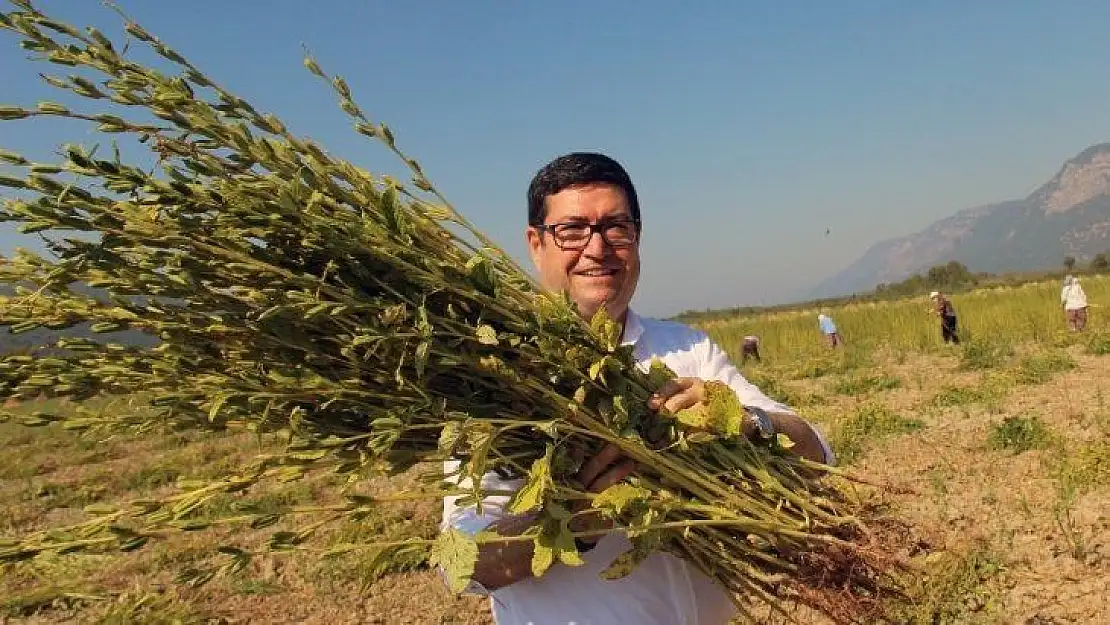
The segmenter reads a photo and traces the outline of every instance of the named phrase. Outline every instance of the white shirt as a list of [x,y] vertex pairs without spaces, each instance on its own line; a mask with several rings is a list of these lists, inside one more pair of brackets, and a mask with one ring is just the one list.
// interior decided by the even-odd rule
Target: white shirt
[[1077,282],[1064,287],[1061,293],[1061,300],[1066,310],[1076,310],[1084,308],[1088,306],[1087,298],[1083,289],[1080,284]]
[[[620,554],[632,546],[623,534],[611,533],[603,537],[591,551],[581,555],[586,564],[572,568],[557,562],[540,578],[529,578],[489,593],[494,620],[500,625],[724,625],[737,613],[727,594],[709,578],[677,557],[657,552],[640,564],[629,576],[616,580],[604,580],[598,576]],[[629,309],[622,343],[634,345],[634,355],[645,372],[653,357],[658,357],[679,376],[724,381],[736,392],[742,403],[772,412],[794,413],[790,408],[771,399],[746,380],[729,361],[726,354],[702,332],[678,323],[639,317]],[[473,507],[456,507],[456,497],[445,497],[441,530],[449,526],[472,535],[508,515],[503,510],[508,496],[489,496],[483,500],[481,516]],[[516,490],[522,483],[518,480],[502,480],[493,472],[482,477],[483,489]],[[834,455],[820,432],[815,428],[829,464],[834,463]],[[454,461],[446,463],[445,470],[451,474],[459,465]],[[476,582],[468,591],[486,594]]]

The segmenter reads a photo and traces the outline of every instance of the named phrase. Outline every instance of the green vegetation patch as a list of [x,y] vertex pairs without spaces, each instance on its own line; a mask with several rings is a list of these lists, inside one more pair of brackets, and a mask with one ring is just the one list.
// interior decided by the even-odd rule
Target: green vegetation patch
[[1087,352],[1094,355],[1105,355],[1110,354],[1110,332],[1103,331],[1091,332],[1087,340],[1086,345]]
[[965,343],[960,356],[960,367],[965,370],[984,370],[997,368],[1006,364],[1015,355],[1012,343],[1001,338],[985,339],[980,338]]
[[850,375],[829,385],[828,389],[830,393],[842,395],[855,396],[867,395],[901,387],[902,383],[900,378],[883,373],[878,374],[870,373],[862,375]]
[[1075,369],[1078,365],[1073,358],[1063,351],[1050,351],[1034,354],[1023,358],[1016,367],[1013,373],[1015,381],[1020,384],[1041,384],[1046,382],[1055,374]]
[[864,404],[851,414],[835,424],[831,437],[830,443],[837,456],[838,463],[844,465],[850,464],[862,456],[872,443],[887,437],[915,432],[924,428],[925,424],[919,420],[900,416],[880,402],[871,401]]
[[929,554],[923,558],[924,573],[910,580],[908,592],[911,600],[899,607],[901,622],[917,625],[976,622],[968,619],[974,614],[985,622],[995,622],[988,617],[1000,611],[1003,585],[1006,569],[1001,553],[986,544],[978,544],[963,551],[951,550]]
[[1008,417],[992,428],[988,437],[988,445],[991,449],[1000,450],[1007,450],[1016,454],[1035,449],[1046,449],[1052,441],[1052,433],[1037,414],[1033,414],[1029,416],[1016,416]]

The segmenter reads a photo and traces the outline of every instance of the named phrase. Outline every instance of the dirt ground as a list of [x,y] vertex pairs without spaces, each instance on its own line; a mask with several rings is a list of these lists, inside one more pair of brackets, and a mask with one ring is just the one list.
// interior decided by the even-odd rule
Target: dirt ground
[[[798,410],[827,430],[834,444],[857,446],[849,465],[870,479],[893,486],[884,497],[920,538],[929,575],[921,580],[916,606],[907,607],[907,622],[1025,624],[1110,623],[1110,375],[1110,357],[1090,355],[1076,348],[1028,348],[1004,363],[977,371],[962,370],[958,354],[878,354],[869,368],[815,378],[787,379],[783,389],[801,399]],[[450,595],[434,574],[417,564],[373,582],[357,557],[323,563],[312,554],[259,557],[244,575],[193,588],[174,580],[181,572],[209,560],[219,532],[201,532],[152,546],[134,555],[53,556],[0,568],[0,623],[132,622],[317,623],[492,623],[485,600]],[[83,505],[164,490],[180,475],[195,475],[233,463],[247,453],[244,441],[183,437],[176,441],[120,440],[94,445],[53,429],[31,430],[1,425],[4,453],[0,459],[0,537],[19,535],[47,523],[79,518]],[[345,527],[338,532],[392,532],[414,529],[433,536],[440,511],[431,502],[414,507],[384,511],[371,528]],[[324,497],[325,483],[295,484],[262,495],[276,501],[312,502]],[[1029,373],[1020,359],[1041,349],[1064,355],[1076,365]],[[884,416],[862,440],[848,441],[844,424],[879,405]],[[859,380],[868,376],[894,380],[873,391]],[[886,426],[912,420],[914,427]],[[769,366],[766,375],[783,375]]]

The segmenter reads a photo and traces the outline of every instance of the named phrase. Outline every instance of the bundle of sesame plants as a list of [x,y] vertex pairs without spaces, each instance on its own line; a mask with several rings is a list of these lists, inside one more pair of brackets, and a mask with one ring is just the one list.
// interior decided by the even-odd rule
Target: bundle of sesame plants
[[[40,75],[64,101],[0,106],[3,124],[60,120],[88,124],[103,143],[60,145],[52,162],[38,162],[0,147],[0,185],[6,189],[0,219],[46,241],[42,253],[21,249],[0,266],[9,294],[0,298],[0,325],[15,333],[46,329],[61,335],[27,352],[0,357],[0,393],[8,399],[143,397],[107,412],[0,411],[2,420],[96,432],[161,431],[164,427],[281,434],[284,446],[205,483],[183,483],[167,496],[89,507],[82,522],[26,535],[0,537],[0,561],[16,561],[54,552],[131,551],[179,532],[292,524],[293,530],[274,531],[268,547],[318,557],[371,548],[384,560],[422,548],[459,591],[472,575],[480,544],[524,539],[534,543],[533,574],[582,563],[568,522],[574,514],[602,515],[630,537],[633,547],[606,570],[606,577],[624,576],[653,551],[667,551],[697,566],[726,589],[744,614],[805,605],[839,622],[881,621],[905,571],[881,517],[853,496],[846,475],[789,453],[789,440],[756,446],[741,434],[744,409],[726,385],[710,384],[707,403],[675,414],[648,411],[648,396],[674,374],[658,363],[643,370],[620,340],[620,326],[602,313],[584,320],[565,296],[542,292],[529,276],[438,193],[415,161],[400,150],[390,129],[363,112],[343,79],[328,75],[309,57],[305,68],[330,85],[357,132],[384,146],[411,173],[411,179],[372,174],[287,129],[282,121],[226,90],[166,44],[125,16],[123,41],[51,18],[25,0],[11,0],[16,8],[0,14],[0,29],[18,39],[30,59],[56,68]],[[444,531],[435,540],[419,537],[319,549],[313,539],[327,523],[364,518],[384,502],[461,496],[463,504],[496,494],[509,495],[509,512],[535,514],[533,526],[518,537]],[[200,515],[214,498],[322,473],[408,485],[386,495],[348,494],[338,504]],[[611,443],[639,464],[631,478],[600,493],[589,493],[573,479],[582,460]],[[441,469],[445,460],[459,460],[460,473],[415,483],[393,479],[419,466]],[[519,480],[520,488],[504,493],[482,491],[480,476],[491,471]],[[228,570],[242,569],[253,553],[227,545]],[[157,54],[149,65],[132,59],[142,47]],[[149,341],[118,341],[123,331],[148,337]]]

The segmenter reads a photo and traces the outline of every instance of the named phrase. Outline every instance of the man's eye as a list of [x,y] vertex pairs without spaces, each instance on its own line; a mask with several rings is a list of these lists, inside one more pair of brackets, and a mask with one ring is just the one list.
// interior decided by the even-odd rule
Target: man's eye
[[559,228],[560,235],[573,237],[578,236],[583,236],[590,231],[589,225],[568,224],[570,225],[564,225]]

